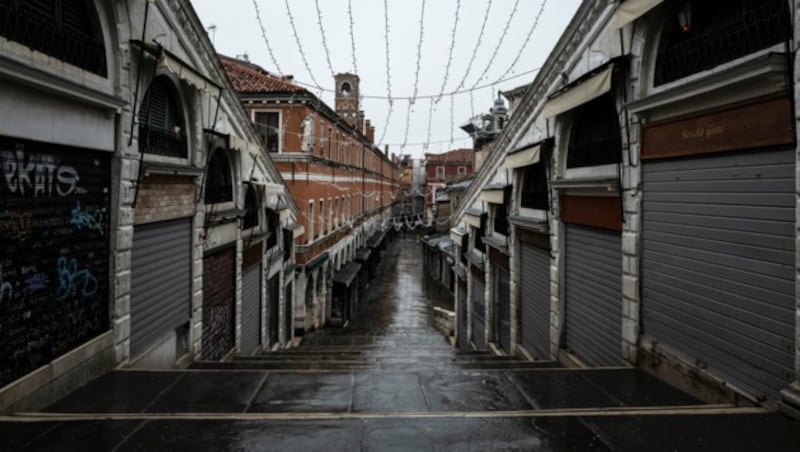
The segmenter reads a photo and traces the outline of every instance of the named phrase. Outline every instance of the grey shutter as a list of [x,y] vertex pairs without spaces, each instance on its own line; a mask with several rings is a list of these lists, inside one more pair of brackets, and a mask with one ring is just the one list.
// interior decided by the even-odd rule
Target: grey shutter
[[468,307],[467,300],[467,285],[463,280],[459,279],[458,310],[458,344],[460,348],[465,349],[469,348],[469,342],[467,333],[468,327],[468,322],[467,311]]
[[498,310],[497,314],[498,336],[500,346],[507,352],[511,352],[510,311],[510,277],[508,271],[498,266],[495,266],[495,273],[497,305]]
[[520,293],[521,308],[520,313],[520,336],[523,347],[538,359],[550,359],[550,256],[548,251],[540,249],[528,244],[522,243],[520,247],[521,252],[520,279],[521,284]]
[[131,290],[131,335],[130,348],[131,356],[135,357],[155,344],[167,334],[189,321],[191,294],[191,219],[183,219],[172,221],[136,226],[134,232],[132,255]]
[[567,225],[566,258],[566,346],[587,364],[593,366],[616,366],[622,364],[621,349],[622,308],[621,293],[622,266],[621,237],[620,232],[573,225]]
[[473,324],[472,333],[474,342],[478,348],[485,348],[486,344],[485,331],[485,286],[484,281],[478,278],[473,273],[473,318],[472,316]]
[[242,339],[241,352],[245,355],[252,355],[257,351],[260,344],[261,322],[261,274],[262,270],[261,265],[257,265],[244,272],[242,283]]
[[712,372],[754,395],[776,400],[781,390],[794,380],[795,290],[795,157],[793,151],[788,150],[649,162],[644,165],[644,200],[642,278],[643,284],[643,333],[681,352],[695,362],[704,364]]

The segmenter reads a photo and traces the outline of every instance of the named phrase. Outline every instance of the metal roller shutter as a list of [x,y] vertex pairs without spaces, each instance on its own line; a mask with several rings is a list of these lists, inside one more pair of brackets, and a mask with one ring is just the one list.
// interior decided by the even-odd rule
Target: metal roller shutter
[[269,306],[267,323],[268,327],[267,335],[271,346],[279,342],[279,298],[280,292],[279,275],[274,275],[269,281],[268,292],[269,290],[268,299]]
[[717,375],[754,395],[776,400],[781,390],[794,380],[795,288],[795,157],[792,150],[787,150],[649,162],[644,165],[644,197],[642,275],[643,287],[643,333],[679,351]]
[[523,347],[537,358],[542,359],[550,359],[550,257],[549,252],[528,244],[522,243],[520,247],[521,251],[520,278],[521,285],[520,294],[521,305],[520,314],[520,336]]
[[497,316],[498,337],[500,345],[504,351],[511,352],[510,311],[510,279],[509,272],[497,265],[495,274],[497,305],[498,309]]
[[242,286],[242,339],[241,352],[245,355],[254,355],[258,349],[260,344],[261,322],[261,275],[262,269],[261,265],[257,265],[244,272]]
[[587,364],[593,366],[615,366],[622,364],[621,349],[622,308],[621,293],[622,265],[621,236],[619,232],[567,224],[566,259],[566,346]]
[[155,344],[167,334],[189,321],[190,313],[191,287],[191,218],[172,221],[135,226],[132,253],[131,292],[131,337],[130,344],[131,356],[135,357]]
[[473,309],[472,326],[473,341],[478,348],[486,348],[485,327],[485,285],[483,280],[473,275]]
[[459,302],[458,309],[458,344],[459,348],[465,349],[469,347],[468,332],[468,322],[467,311],[468,307],[467,302],[467,285],[463,280],[459,279],[458,283],[459,287],[458,302]]

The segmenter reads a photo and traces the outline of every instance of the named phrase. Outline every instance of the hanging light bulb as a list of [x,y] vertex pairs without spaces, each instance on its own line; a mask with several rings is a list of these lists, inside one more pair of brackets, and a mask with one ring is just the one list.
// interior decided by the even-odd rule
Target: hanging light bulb
[[690,31],[692,26],[693,4],[692,2],[686,2],[681,8],[678,13],[678,19],[680,27],[682,32],[686,33]]

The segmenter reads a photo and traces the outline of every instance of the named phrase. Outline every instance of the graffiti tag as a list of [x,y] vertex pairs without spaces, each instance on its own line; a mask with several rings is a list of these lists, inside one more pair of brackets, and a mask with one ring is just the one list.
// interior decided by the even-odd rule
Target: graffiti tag
[[88,269],[78,270],[78,264],[76,258],[67,259],[66,257],[60,256],[57,263],[60,284],[57,296],[58,300],[62,300],[80,295],[83,298],[89,298],[95,295],[98,289],[98,282]]
[[0,152],[0,159],[3,175],[3,179],[10,193],[19,193],[20,195],[51,196],[55,193],[60,196],[68,196],[77,190],[80,177],[77,171],[72,166],[62,165],[52,156],[43,154],[27,154],[21,150]]
[[8,237],[16,241],[23,241],[29,238],[31,234],[32,214],[31,210],[24,212],[16,212],[11,214],[0,220],[0,231]]
[[28,277],[25,281],[25,286],[23,292],[26,296],[40,291],[46,290],[49,282],[47,275],[43,273],[36,273]]
[[0,264],[0,303],[7,299],[10,300],[13,298],[13,286],[8,282],[4,281],[4,275],[2,266]]
[[90,212],[81,208],[79,201],[71,212],[72,216],[70,222],[74,226],[81,231],[85,229],[98,231],[102,235],[104,235],[104,229],[105,213],[101,211]]

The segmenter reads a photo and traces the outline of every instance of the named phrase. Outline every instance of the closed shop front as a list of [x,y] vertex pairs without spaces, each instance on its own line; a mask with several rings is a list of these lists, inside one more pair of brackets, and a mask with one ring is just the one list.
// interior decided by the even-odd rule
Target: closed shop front
[[262,295],[261,286],[262,275],[261,252],[262,246],[259,244],[244,252],[243,263],[242,289],[241,342],[241,353],[249,357],[259,351],[261,344]]
[[235,248],[229,247],[206,255],[203,260],[203,337],[202,341],[203,359],[210,360],[221,360],[235,347]]
[[0,137],[0,260],[0,388],[109,330],[109,244],[110,162],[109,154],[31,141]]
[[181,219],[141,225],[134,227],[134,235],[132,256],[131,337],[131,356],[135,357],[151,348],[177,329],[188,323],[190,314],[191,284],[191,219]]
[[494,312],[493,341],[501,347],[504,351],[508,353],[512,352],[511,348],[510,295],[510,287],[509,262],[508,256],[501,253],[493,248],[488,248],[491,263],[493,266],[493,294]]
[[465,280],[459,277],[458,280],[458,329],[457,335],[458,347],[462,349],[469,349],[468,326],[468,320],[467,289],[467,285]]
[[[735,387],[765,400],[778,400],[780,391],[794,381],[795,338],[795,214],[796,202],[795,159],[791,106],[788,98],[780,97],[750,103],[678,120],[650,124],[644,129],[642,150],[644,183],[642,263],[643,333]],[[677,133],[684,140],[668,140]]]
[[621,203],[619,197],[589,197],[563,196],[562,201],[562,217],[566,223],[566,267],[565,271],[566,299],[565,304],[566,348],[589,366],[617,366],[622,364],[622,291]]
[[547,235],[519,231],[520,243],[520,326],[520,342],[524,349],[534,357],[538,359],[550,359],[550,264],[549,241]]
[[279,342],[279,328],[280,298],[280,281],[279,274],[275,275],[269,279],[268,292],[268,311],[267,324],[268,328],[267,335],[270,347],[271,347]]
[[[286,342],[291,341],[293,332],[293,283],[290,283],[285,286],[285,294],[284,298],[285,302],[284,317],[285,327],[284,332],[285,336],[284,338]],[[290,277],[293,275],[293,272],[289,273]]]
[[472,314],[472,340],[479,349],[486,348],[485,317],[485,287],[484,272],[472,268],[472,305],[473,309]]

